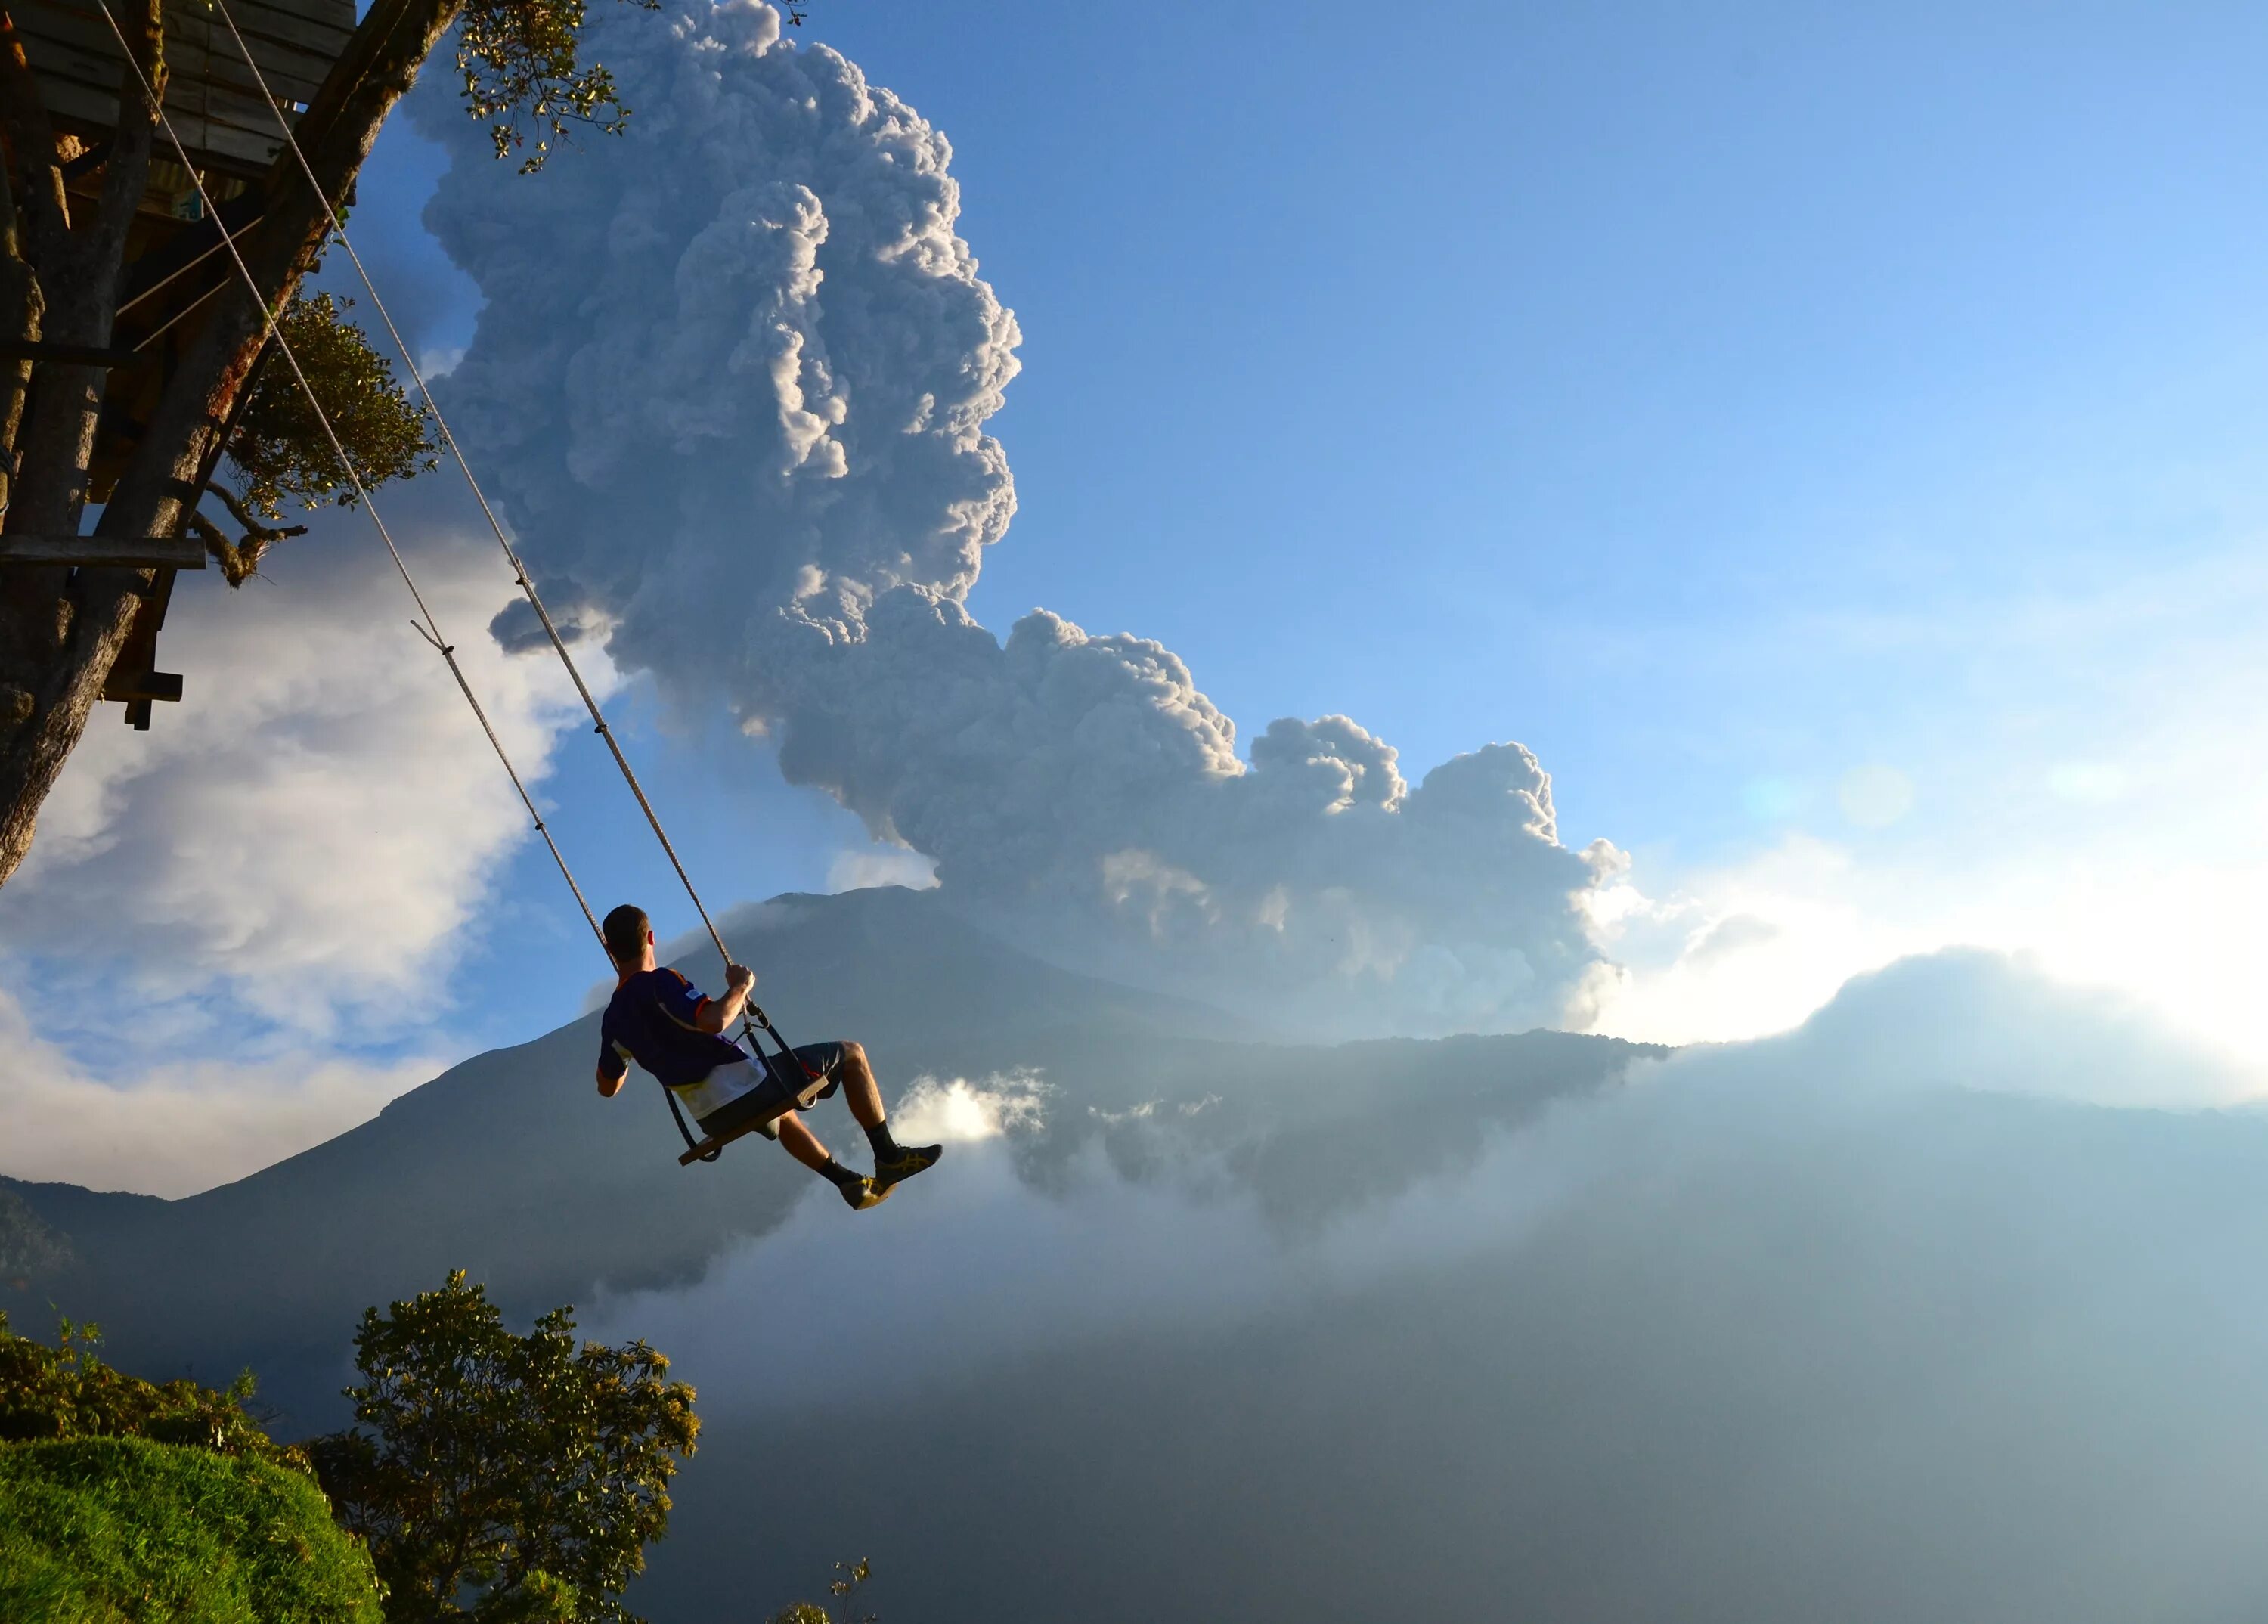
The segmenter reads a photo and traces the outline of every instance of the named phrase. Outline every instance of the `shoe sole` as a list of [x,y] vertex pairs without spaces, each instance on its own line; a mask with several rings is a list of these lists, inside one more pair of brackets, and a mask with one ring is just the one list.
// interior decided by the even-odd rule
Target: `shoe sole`
[[864,1212],[880,1205],[887,1199],[894,1186],[890,1185],[876,1185],[869,1180],[869,1188],[858,1201],[850,1205],[854,1212]]

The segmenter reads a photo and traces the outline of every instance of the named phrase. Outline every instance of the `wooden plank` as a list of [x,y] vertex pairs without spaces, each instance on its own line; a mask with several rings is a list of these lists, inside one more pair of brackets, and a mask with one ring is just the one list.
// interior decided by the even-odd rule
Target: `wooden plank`
[[[114,90],[124,71],[110,28],[98,17],[51,10],[18,25],[34,73],[63,73],[104,90]],[[169,78],[166,105],[176,115],[196,107],[201,92],[209,85],[223,85],[256,102],[259,85],[225,31],[213,41],[167,35]],[[247,37],[261,70],[281,101],[310,100],[333,59],[328,52],[295,46],[281,46]]]
[[681,1166],[688,1166],[702,1159],[710,1152],[757,1130],[759,1125],[750,1124],[704,1137],[680,1155],[678,1160]]
[[122,538],[11,534],[0,536],[0,565],[202,569],[207,563],[203,544],[194,537]]
[[[273,74],[279,70],[305,72],[309,63],[328,63],[342,53],[354,28],[350,10],[342,22],[255,4],[237,4],[231,10],[263,72]],[[56,0],[16,0],[10,9],[19,32],[32,37],[55,37],[95,42],[116,60],[116,41],[98,8]],[[180,71],[179,51],[190,48],[242,68],[240,56],[224,19],[197,5],[175,0],[165,9],[167,60]]]
[[[176,124],[208,117],[274,134],[276,119],[239,58],[206,59],[192,47],[180,54],[194,60],[180,64],[169,78],[164,106]],[[44,90],[48,80],[62,81],[107,97],[114,107],[123,65],[113,41],[50,35],[35,36],[25,33],[26,55]],[[270,81],[291,118],[290,100],[307,100],[320,83],[297,73],[272,73]]]
[[[229,0],[230,12],[248,39],[259,35],[338,55],[357,23],[355,0],[291,0],[285,4],[270,4],[269,0]],[[325,39],[333,39],[336,42],[324,45]]]
[[[263,178],[283,143],[270,119],[263,134],[256,136],[217,123],[199,129],[195,122],[185,128],[177,118],[176,126],[195,162],[250,180]],[[51,116],[60,121],[73,121],[94,129],[114,129],[117,116],[114,99],[107,93],[49,78],[40,80],[42,98]],[[161,150],[172,151],[160,134]]]
[[122,367],[148,361],[155,358],[129,349],[117,349],[0,338],[0,359],[22,359],[98,367]]
[[[284,144],[275,114],[217,13],[179,0],[166,9],[167,50],[171,71],[165,101],[167,113],[196,161],[250,178],[266,171]],[[50,115],[105,130],[114,126],[123,61],[109,26],[93,8],[57,0],[18,0],[10,10]],[[254,6],[249,1],[239,24],[287,120],[295,119],[291,104],[313,100],[335,59],[352,36],[351,5]]]
[[184,692],[184,680],[180,674],[149,671],[122,673],[114,668],[106,683],[102,698],[107,701],[133,703],[151,701],[180,702]]

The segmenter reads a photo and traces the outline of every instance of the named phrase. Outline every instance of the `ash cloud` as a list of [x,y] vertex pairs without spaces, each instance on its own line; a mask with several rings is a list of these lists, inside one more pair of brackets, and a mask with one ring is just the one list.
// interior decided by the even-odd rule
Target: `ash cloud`
[[[637,112],[625,138],[589,141],[530,182],[492,162],[477,132],[438,99],[418,115],[453,157],[426,221],[488,299],[475,341],[446,385],[452,417],[490,478],[551,598],[684,708],[728,707],[748,733],[773,741],[786,777],[833,794],[874,832],[929,859],[951,904],[1074,963],[1334,1032],[1500,1029],[1583,1018],[1601,959],[1579,903],[1613,857],[1559,844],[1546,772],[1521,746],[1493,744],[1405,784],[1390,746],[1347,718],[1276,721],[1239,757],[1236,732],[1174,653],[1134,635],[1094,636],[1042,610],[1016,624],[1004,646],[962,607],[986,549],[1007,531],[1016,497],[1004,447],[984,431],[1017,370],[1018,329],[956,231],[960,199],[945,136],[827,47],[791,48],[772,8],[743,1],[650,14],[617,7],[593,14],[592,43]],[[507,613],[497,635],[523,645],[529,627]]]

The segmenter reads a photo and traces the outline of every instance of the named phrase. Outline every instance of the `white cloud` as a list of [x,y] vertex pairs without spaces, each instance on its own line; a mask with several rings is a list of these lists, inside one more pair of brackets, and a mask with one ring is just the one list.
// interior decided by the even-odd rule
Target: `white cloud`
[[2257,1018],[2260,921],[2268,918],[2268,867],[2242,833],[2144,843],[2121,824],[2080,841],[1995,846],[1971,840],[1966,849],[1867,853],[1798,834],[1746,860],[1668,875],[1655,895],[1625,872],[1586,901],[1600,944],[1616,966],[1597,980],[1598,1008],[1589,1030],[1639,1040],[1679,1044],[1726,1041],[1791,1028],[1826,1003],[1848,980],[1905,956],[1965,946],[2025,956],[2055,978],[2111,990],[2241,1065],[2268,1066],[2268,1034]]
[[106,1081],[40,1037],[17,1001],[0,992],[0,1045],[10,1055],[10,1084],[0,1095],[0,1175],[177,1198],[232,1181],[341,1133],[375,1115],[388,1101],[432,1078],[446,1064],[429,1058],[368,1065],[317,1053],[276,1055],[252,1064],[210,1059],[167,1062],[139,1068],[130,1087]]
[[1046,1102],[1052,1090],[1035,1072],[1021,1071],[983,1079],[974,1083],[962,1077],[943,1080],[929,1075],[918,1076],[890,1111],[897,1135],[908,1142],[972,1142],[1037,1127],[1043,1118]]
[[1679,1044],[1726,1041],[1791,1028],[1827,1002],[1849,978],[1907,954],[1947,945],[1924,930],[1889,921],[1866,904],[1855,858],[1839,846],[1795,835],[1747,862],[1690,874],[1660,897],[1649,896],[1626,870],[1587,901],[1597,936],[1616,969],[1599,980],[1592,1030],[1638,1041]]
[[[213,578],[183,577],[161,638],[161,661],[187,676],[184,702],[160,708],[151,732],[133,733],[104,707],[45,810],[31,858],[0,897],[0,930],[13,953],[88,974],[122,975],[138,1000],[177,1002],[185,1019],[216,994],[285,1029],[328,1033],[342,1016],[392,1026],[426,990],[475,920],[492,872],[527,830],[527,818],[442,662],[410,630],[409,599],[360,514],[330,514],[308,535],[271,553],[262,577],[232,593]],[[568,697],[555,667],[505,658],[480,630],[513,588],[492,547],[473,535],[431,530],[409,548],[421,583],[523,776],[541,779]]]

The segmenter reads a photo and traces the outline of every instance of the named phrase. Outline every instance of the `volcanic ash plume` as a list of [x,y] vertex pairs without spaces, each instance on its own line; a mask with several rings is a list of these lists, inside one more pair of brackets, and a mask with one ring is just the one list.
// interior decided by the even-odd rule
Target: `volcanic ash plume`
[[[1579,899],[1614,856],[1559,845],[1547,774],[1519,745],[1490,745],[1406,785],[1390,747],[1347,718],[1274,722],[1240,760],[1233,729],[1171,651],[1136,636],[1094,636],[1042,611],[1017,623],[1004,646],[963,608],[985,548],[1005,534],[1016,501],[1004,449],[983,430],[1017,369],[1018,329],[955,232],[959,199],[944,136],[832,50],[786,46],[770,7],[739,3],[660,18],[628,8],[593,14],[591,41],[637,113],[623,139],[587,142],[530,181],[492,161],[481,132],[433,101],[423,116],[454,156],[427,220],[488,297],[475,340],[449,384],[451,411],[497,487],[550,597],[683,707],[728,706],[748,732],[774,740],[786,776],[829,792],[875,832],[929,856],[949,900],[1066,961],[1336,1032],[1502,1028],[1566,1019],[1599,973]],[[506,615],[498,636],[524,643],[528,627]]]

